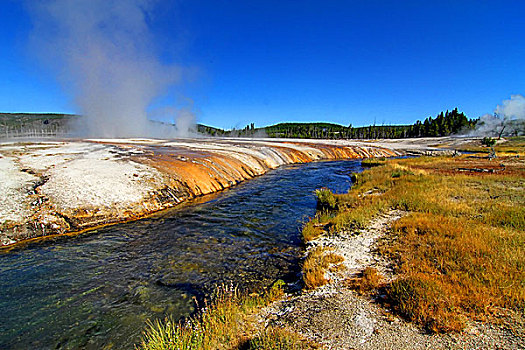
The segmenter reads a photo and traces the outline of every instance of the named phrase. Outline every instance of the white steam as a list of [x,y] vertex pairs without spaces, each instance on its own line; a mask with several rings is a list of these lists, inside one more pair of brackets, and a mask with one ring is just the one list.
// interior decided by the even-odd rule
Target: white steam
[[521,95],[517,94],[515,95],[511,95],[511,99],[503,101],[502,105],[498,105],[495,110],[495,114],[502,116],[506,120],[525,120],[525,97]]
[[489,114],[483,115],[476,124],[476,128],[473,133],[477,136],[520,136],[525,134],[525,97],[521,95],[517,94],[515,95],[511,95],[511,99],[504,100],[502,104],[497,106],[493,115]]
[[[109,137],[158,136],[160,124],[148,121],[147,110],[154,99],[167,93],[168,89],[182,81],[182,69],[174,65],[163,64],[158,58],[153,43],[153,36],[148,25],[149,17],[156,1],[145,0],[45,0],[29,5],[34,21],[34,28],[31,45],[59,74],[59,78],[69,92],[73,94],[75,102],[84,116],[81,133],[88,136]],[[173,131],[182,137],[195,122],[194,115],[186,111],[173,111],[170,119],[177,127],[165,125],[161,133],[171,136]]]

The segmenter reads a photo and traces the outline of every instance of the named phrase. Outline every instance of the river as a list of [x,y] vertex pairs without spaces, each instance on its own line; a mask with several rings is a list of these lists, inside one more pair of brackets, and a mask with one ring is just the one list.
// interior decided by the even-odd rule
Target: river
[[299,279],[301,249],[300,230],[303,222],[315,213],[316,203],[314,189],[327,187],[338,193],[346,192],[351,187],[350,174],[362,170],[358,160],[313,163],[285,166],[224,191],[149,218],[108,227],[71,238],[63,238],[36,244],[0,255],[0,349],[46,349],[50,348],[69,349],[85,348],[92,349],[129,349],[139,342],[146,320],[161,319],[170,314],[176,319],[189,315],[194,311],[195,299],[201,300],[212,292],[217,285],[231,283],[251,291],[257,291],[280,278],[290,282]]

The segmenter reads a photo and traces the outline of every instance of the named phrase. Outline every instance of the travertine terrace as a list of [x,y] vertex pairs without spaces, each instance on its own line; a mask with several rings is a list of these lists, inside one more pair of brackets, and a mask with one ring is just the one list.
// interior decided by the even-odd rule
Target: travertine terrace
[[310,162],[320,160],[348,159],[400,155],[400,151],[377,145],[343,141],[305,141],[222,139],[182,139],[178,140],[124,139],[110,139],[28,142],[5,142],[0,145],[0,241],[3,246],[14,244],[21,241],[52,235],[76,232],[96,226],[136,219],[160,210],[172,207],[189,199],[221,190],[285,164]]

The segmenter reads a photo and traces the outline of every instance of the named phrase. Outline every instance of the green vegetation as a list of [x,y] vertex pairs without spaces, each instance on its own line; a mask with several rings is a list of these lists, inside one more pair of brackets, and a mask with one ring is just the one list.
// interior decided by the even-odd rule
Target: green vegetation
[[361,163],[361,166],[364,167],[372,167],[377,166],[384,165],[386,161],[386,158],[384,157],[380,157],[382,158],[371,158],[363,159]]
[[441,112],[435,118],[429,117],[422,122],[418,121],[412,125],[399,125],[381,126],[375,125],[364,127],[353,127],[350,125],[347,127],[341,125],[326,123],[283,123],[268,127],[265,130],[269,137],[313,138],[336,139],[365,139],[388,138],[425,137],[447,136],[474,127],[476,120],[470,120],[456,108],[452,111]]
[[345,126],[332,123],[281,123],[274,125],[256,129],[253,123],[242,129],[223,130],[202,125],[198,125],[198,131],[205,134],[213,136],[246,137],[257,135],[264,135],[274,138],[295,138],[318,139],[362,139],[391,138],[428,137],[446,136],[468,130],[474,128],[477,120],[468,119],[463,112],[459,112],[456,107],[453,111],[440,112],[435,118],[429,117],[422,122],[418,121],[412,125],[374,125],[362,127]]
[[305,224],[303,228],[302,233],[303,242],[307,243],[308,242],[314,240],[318,238],[323,234],[323,230],[320,226],[318,222],[311,220]]
[[494,146],[496,143],[496,139],[494,139],[490,137],[485,137],[481,140],[481,144],[485,146],[490,147]]
[[[358,279],[349,281],[349,285],[361,292],[383,287],[393,310],[433,332],[457,331],[462,329],[470,319],[493,320],[503,308],[520,312],[525,311],[525,161],[515,156],[524,153],[524,140],[517,138],[509,141],[497,162],[478,156],[399,159],[385,161],[384,165],[371,168],[359,174],[359,181],[348,194],[336,195],[337,210],[320,220],[317,216],[311,220],[318,229],[316,235],[333,234],[342,230],[351,231],[364,227],[377,214],[394,208],[410,212],[393,225],[392,232],[381,244],[380,253],[395,261],[398,278],[389,284],[383,284],[376,271],[367,271]],[[310,223],[304,226],[308,233]]]
[[322,188],[315,191],[315,192],[317,199],[317,207],[324,210],[332,210],[336,209],[337,205],[337,201],[336,197],[330,190],[326,188]]
[[137,349],[150,350],[158,350],[179,349],[183,350],[248,349],[275,349],[290,350],[313,349],[315,345],[307,341],[295,333],[281,328],[270,326],[262,331],[255,321],[255,315],[260,309],[281,297],[283,293],[284,281],[278,281],[262,296],[254,294],[246,296],[234,288],[228,287],[219,288],[211,303],[206,303],[199,313],[184,323],[177,323],[168,318],[164,321],[155,321],[149,323],[144,333],[142,343]]
[[[200,124],[196,125],[196,131],[205,135],[220,137],[255,137],[265,136],[275,138],[351,139],[401,138],[416,137],[445,136],[471,129],[475,126],[477,120],[468,119],[465,115],[456,109],[450,111],[442,112],[434,118],[428,117],[422,122],[418,121],[412,125],[375,125],[360,127],[347,126],[331,123],[282,123],[257,129],[253,123],[239,129],[226,130]],[[79,116],[74,115],[58,114],[5,113],[4,113],[0,113],[0,136],[19,136],[27,134],[55,134],[68,132],[68,121]]]
[[0,121],[2,125],[17,126],[28,124],[30,124],[36,121],[40,123],[50,122],[54,121],[67,120],[72,118],[79,117],[77,115],[67,114],[45,113],[0,113]]

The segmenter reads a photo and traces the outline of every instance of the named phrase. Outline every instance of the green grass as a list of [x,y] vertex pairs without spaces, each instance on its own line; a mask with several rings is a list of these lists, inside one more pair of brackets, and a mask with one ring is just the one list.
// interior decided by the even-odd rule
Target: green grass
[[315,192],[317,199],[317,205],[318,209],[327,210],[335,210],[337,207],[337,199],[335,195],[328,189],[327,188],[323,188],[315,191]]
[[382,157],[378,158],[373,158],[363,159],[361,163],[362,167],[366,167],[368,168],[383,165],[386,163],[386,158]]
[[143,334],[142,344],[136,349],[151,350],[159,350],[178,349],[182,350],[243,349],[279,349],[288,350],[311,349],[315,346],[297,334],[287,330],[271,326],[262,330],[254,321],[254,316],[261,308],[282,297],[284,282],[279,281],[262,296],[256,295],[244,295],[233,288],[220,287],[211,302],[205,304],[203,308],[194,316],[184,323],[177,323],[168,317],[165,321],[156,320],[148,323],[147,327]]

